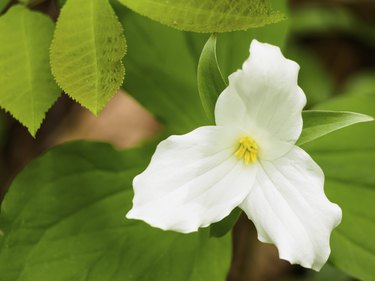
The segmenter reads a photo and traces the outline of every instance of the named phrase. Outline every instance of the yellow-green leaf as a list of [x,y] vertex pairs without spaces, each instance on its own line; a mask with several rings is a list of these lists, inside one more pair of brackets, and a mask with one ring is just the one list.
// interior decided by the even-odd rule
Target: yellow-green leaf
[[52,71],[58,83],[66,93],[96,115],[101,111],[106,104],[121,86],[125,73],[125,69],[122,60],[126,52],[126,43],[122,27],[117,18],[112,8],[107,0],[68,0],[64,6],[59,17],[51,49],[51,61]]
[[33,12],[22,6],[17,5],[12,8],[4,15],[0,17],[0,106],[11,113],[14,117],[27,127],[30,133],[34,136],[41,124],[45,116],[46,111],[50,108],[60,94],[60,90],[54,81],[50,69],[48,53],[49,47],[52,39],[54,26],[52,21],[46,16],[37,12]]
[[204,0],[187,0],[183,1],[179,0],[119,0],[120,2],[136,12],[157,21],[180,30],[209,33],[218,32],[226,32],[238,30],[245,30],[251,28],[263,26],[267,24],[277,22],[285,18],[281,13],[272,11],[271,7],[268,0]]

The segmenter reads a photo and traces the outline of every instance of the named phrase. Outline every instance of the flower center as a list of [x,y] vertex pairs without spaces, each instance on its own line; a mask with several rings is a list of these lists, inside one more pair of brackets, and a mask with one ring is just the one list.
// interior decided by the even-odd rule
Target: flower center
[[258,146],[254,140],[249,136],[244,136],[239,139],[239,143],[237,151],[236,150],[235,155],[239,160],[243,159],[243,161],[246,165],[250,163],[254,163],[257,159],[258,150]]

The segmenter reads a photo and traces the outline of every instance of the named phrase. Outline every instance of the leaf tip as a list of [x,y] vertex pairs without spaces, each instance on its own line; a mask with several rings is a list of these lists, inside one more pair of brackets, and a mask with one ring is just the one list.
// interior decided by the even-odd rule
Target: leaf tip
[[100,110],[96,108],[97,109],[91,110],[90,108],[91,113],[97,118],[99,116],[100,112]]
[[39,129],[29,129],[28,127],[28,131],[33,138],[36,139],[36,134],[38,130]]
[[357,114],[359,118],[358,122],[370,122],[375,120],[373,116],[365,114],[359,113],[355,113]]

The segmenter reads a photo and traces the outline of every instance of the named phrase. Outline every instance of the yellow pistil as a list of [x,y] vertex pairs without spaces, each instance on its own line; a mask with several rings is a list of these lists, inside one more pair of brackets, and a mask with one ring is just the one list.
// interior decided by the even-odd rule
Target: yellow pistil
[[254,163],[257,159],[258,149],[258,147],[256,143],[252,138],[248,136],[244,136],[239,139],[239,143],[237,151],[236,150],[235,155],[239,160],[242,159],[246,165],[250,163]]

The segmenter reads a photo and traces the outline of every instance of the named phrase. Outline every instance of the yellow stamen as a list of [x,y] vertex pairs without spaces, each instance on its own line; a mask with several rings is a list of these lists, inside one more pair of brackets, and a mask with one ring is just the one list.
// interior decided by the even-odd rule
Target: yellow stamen
[[235,155],[239,160],[243,158],[243,161],[246,165],[250,163],[254,163],[257,159],[258,149],[258,147],[256,143],[252,138],[248,136],[244,136],[239,139],[239,143],[237,151],[236,150]]

